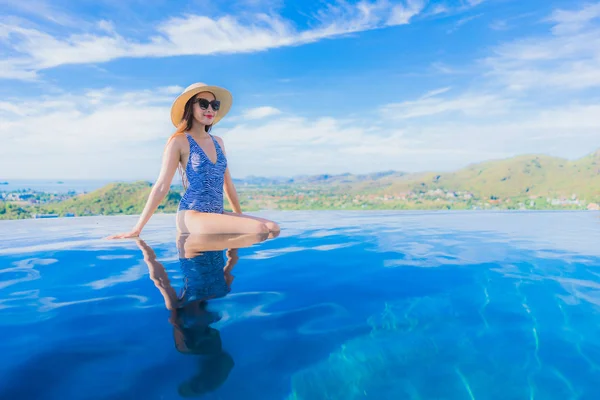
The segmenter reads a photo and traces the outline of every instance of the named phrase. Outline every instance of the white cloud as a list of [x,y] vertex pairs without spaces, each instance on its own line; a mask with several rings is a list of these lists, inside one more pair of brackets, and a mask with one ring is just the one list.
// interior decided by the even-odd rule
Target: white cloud
[[131,177],[150,176],[158,174],[157,166],[146,162],[159,154],[173,128],[166,116],[173,96],[169,95],[173,87],[136,92],[118,93],[111,89],[92,91],[75,95],[69,94],[58,96],[38,96],[29,99],[0,102],[0,142],[0,170],[7,176],[61,178],[90,178],[108,176],[117,179],[119,175]]
[[459,74],[463,72],[459,70],[452,67],[448,66],[441,62],[435,62],[431,64],[431,68],[438,73],[451,75],[452,74]]
[[393,169],[406,171],[449,170],[462,167],[469,163],[527,153],[547,153],[567,157],[579,157],[591,151],[590,143],[600,143],[600,121],[597,117],[600,104],[539,109],[534,106],[525,107],[521,104],[509,109],[510,102],[503,102],[507,116],[500,117],[486,114],[467,115],[457,106],[465,97],[437,101],[436,109],[448,110],[445,114],[437,114],[436,118],[427,118],[431,113],[422,113],[421,117],[409,120],[384,118],[376,124],[330,118],[309,119],[288,117],[268,120],[261,124],[251,123],[241,124],[222,133],[231,157],[232,172],[237,175],[272,175],[274,171],[281,176],[308,173],[362,173]]
[[424,94],[421,98],[422,99],[423,99],[436,96],[447,92],[451,90],[451,87],[445,87],[433,90],[432,90]]
[[462,94],[457,97],[444,99],[436,96],[446,92],[449,88],[445,88],[434,92],[430,92],[418,100],[390,104],[383,107],[382,112],[387,118],[396,119],[405,119],[423,117],[439,114],[450,113],[457,113],[475,118],[492,115],[506,113],[512,101],[495,94],[473,93]]
[[425,5],[425,0],[407,0],[406,4],[400,4],[393,7],[391,14],[387,22],[388,25],[397,25],[408,24],[414,16],[418,15],[424,9]]
[[509,29],[508,21],[506,20],[498,20],[491,23],[490,26],[491,29],[494,30],[500,31]]
[[278,109],[273,107],[268,106],[259,107],[250,109],[244,111],[243,117],[247,119],[260,119],[280,114],[282,112]]
[[71,27],[80,26],[85,22],[59,10],[56,7],[43,0],[30,0],[24,1],[4,0],[0,0],[0,6],[7,5],[12,12],[16,11],[38,18],[43,19],[61,26],[67,26]]
[[19,59],[15,59],[8,60],[0,60],[0,78],[14,79],[23,80],[31,80],[36,79],[37,75],[35,71],[27,68],[30,64],[29,60]]
[[590,26],[590,23],[594,20],[600,18],[600,3],[594,4],[586,4],[583,8],[576,10],[564,10],[560,9],[555,11],[548,20],[555,22],[556,24],[553,29],[553,32],[558,35],[563,34],[580,31]]
[[[308,118],[273,112],[276,108],[264,107],[263,115],[270,113],[270,118],[254,119],[247,117],[260,114],[256,109],[227,118],[213,132],[224,139],[233,176],[261,175],[265,176],[348,172],[363,173],[392,169],[405,171],[446,170],[457,168],[473,162],[531,152],[573,157],[590,152],[590,143],[600,143],[600,104],[564,104],[543,109],[534,103],[512,101],[497,94],[461,93],[451,96],[451,91],[442,88],[410,101],[380,106],[383,114],[373,120],[332,118],[325,115]],[[31,177],[55,179],[63,178],[154,179],[158,174],[164,145],[173,129],[168,119],[169,107],[174,93],[180,92],[178,87],[165,87],[143,91],[120,93],[111,88],[72,94],[0,103],[0,166],[4,179]]]
[[55,36],[37,29],[16,24],[0,23],[0,37],[14,54],[3,60],[4,68],[0,72],[0,77],[20,79],[31,78],[37,71],[68,64],[100,63],[123,57],[166,57],[171,56],[220,54],[262,51],[279,47],[299,45],[356,32],[381,28],[392,25],[406,24],[423,9],[424,2],[420,0],[407,0],[392,2],[385,0],[368,1],[364,0],[355,5],[341,2],[335,7],[331,6],[317,15],[318,24],[310,29],[298,30],[291,21],[278,15],[254,14],[246,18],[230,16],[214,18],[198,15],[191,15],[169,18],[155,27],[154,33],[148,40],[142,41],[120,35],[110,21],[100,21],[86,32],[76,33],[63,37]]
[[[526,153],[544,153],[573,158],[591,152],[600,140],[600,102],[577,94],[577,90],[600,86],[600,53],[600,33],[590,22],[595,18],[595,7],[578,10],[552,13],[547,34],[515,40],[496,47],[476,75],[471,68],[475,84],[470,88],[458,89],[456,84],[439,87],[414,98],[378,105],[373,120],[334,118],[327,114],[305,117],[286,114],[266,104],[275,104],[274,97],[261,99],[265,106],[231,113],[214,132],[224,138],[234,178],[252,175],[289,175],[315,173],[364,173],[391,169],[408,171],[449,170],[474,162]],[[172,98],[183,88],[168,86],[136,92],[120,92],[110,88],[79,93],[37,97],[33,99],[11,99],[0,102],[0,171],[6,171],[5,179],[20,177],[63,178],[153,179],[158,173],[163,146],[173,129],[167,117]],[[304,34],[325,35],[320,29],[341,32],[344,27],[331,21],[353,21],[352,29],[387,22],[380,8],[384,2],[370,2],[352,8],[342,3],[330,14],[318,17],[320,27],[298,33],[282,22],[271,27],[269,32],[282,33],[278,38]],[[161,38],[151,39],[154,47],[167,37],[176,38],[180,47],[173,54],[195,47],[186,41],[186,28],[197,33],[198,23],[183,23]],[[205,19],[206,24],[214,24],[212,34],[226,36],[220,43],[239,36],[254,35],[253,31],[238,31],[233,21],[225,31],[220,30],[227,21]],[[442,64],[433,64],[444,72],[455,73]],[[265,34],[265,44],[276,36]]]
[[524,38],[503,44],[494,49],[494,55],[484,60],[484,64],[491,69],[489,75],[497,79],[499,83],[515,90],[544,89],[550,88],[566,90],[576,90],[600,87],[600,29],[591,22],[600,16],[600,3],[594,3],[575,11],[557,10],[546,20],[553,24],[548,35]]
[[447,33],[452,33],[456,31],[462,26],[471,21],[479,18],[483,16],[484,15],[482,12],[481,14],[473,15],[465,17],[460,19],[455,22],[453,27],[447,30]]

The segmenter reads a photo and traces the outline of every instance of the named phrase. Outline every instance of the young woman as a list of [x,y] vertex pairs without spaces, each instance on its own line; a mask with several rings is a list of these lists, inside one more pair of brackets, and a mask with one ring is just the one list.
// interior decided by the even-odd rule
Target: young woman
[[[222,139],[209,133],[211,128],[229,112],[232,104],[232,97],[229,91],[223,88],[202,83],[195,83],[186,88],[174,102],[171,109],[171,119],[177,130],[170,138],[166,146],[159,176],[153,187],[144,209],[137,223],[130,232],[114,235],[109,238],[138,237],[143,228],[169,191],[175,172],[180,169],[185,192],[179,204],[176,220],[178,233],[189,234],[221,234],[268,233],[279,232],[279,227],[275,222],[243,214],[228,167],[224,143]],[[227,197],[233,212],[223,211],[223,193]]]

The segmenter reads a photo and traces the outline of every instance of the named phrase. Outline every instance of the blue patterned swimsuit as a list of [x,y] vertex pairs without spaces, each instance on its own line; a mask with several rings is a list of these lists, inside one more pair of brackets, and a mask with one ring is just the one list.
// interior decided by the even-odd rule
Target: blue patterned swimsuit
[[227,160],[219,145],[212,135],[210,136],[215,146],[217,157],[216,162],[213,164],[206,154],[195,140],[190,135],[186,133],[190,148],[190,153],[185,172],[188,182],[188,186],[180,201],[178,210],[192,210],[209,213],[223,213],[223,192],[224,176],[227,165]]
[[224,269],[226,265],[224,250],[219,250],[215,251],[205,251],[191,258],[179,257],[180,269],[183,275],[184,284],[181,299],[182,304],[186,304],[190,302],[206,300],[223,297],[229,293],[230,289],[225,279],[224,273]]

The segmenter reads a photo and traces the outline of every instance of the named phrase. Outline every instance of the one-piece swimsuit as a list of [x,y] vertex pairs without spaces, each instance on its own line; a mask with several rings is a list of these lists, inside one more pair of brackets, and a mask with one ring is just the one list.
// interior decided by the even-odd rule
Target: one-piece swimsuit
[[212,162],[193,137],[186,133],[190,148],[190,152],[185,171],[188,184],[188,186],[180,201],[178,208],[180,210],[192,210],[209,213],[223,213],[223,191],[224,177],[227,165],[227,160],[221,148],[212,135],[210,135],[215,147],[217,156],[215,163]]

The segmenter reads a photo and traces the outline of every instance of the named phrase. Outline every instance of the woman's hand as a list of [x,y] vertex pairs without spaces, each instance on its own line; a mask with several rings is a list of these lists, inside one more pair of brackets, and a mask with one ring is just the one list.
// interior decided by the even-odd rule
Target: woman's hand
[[107,239],[117,239],[132,238],[136,238],[140,236],[141,230],[137,229],[135,229],[131,231],[126,233],[122,233],[114,235],[107,237]]

